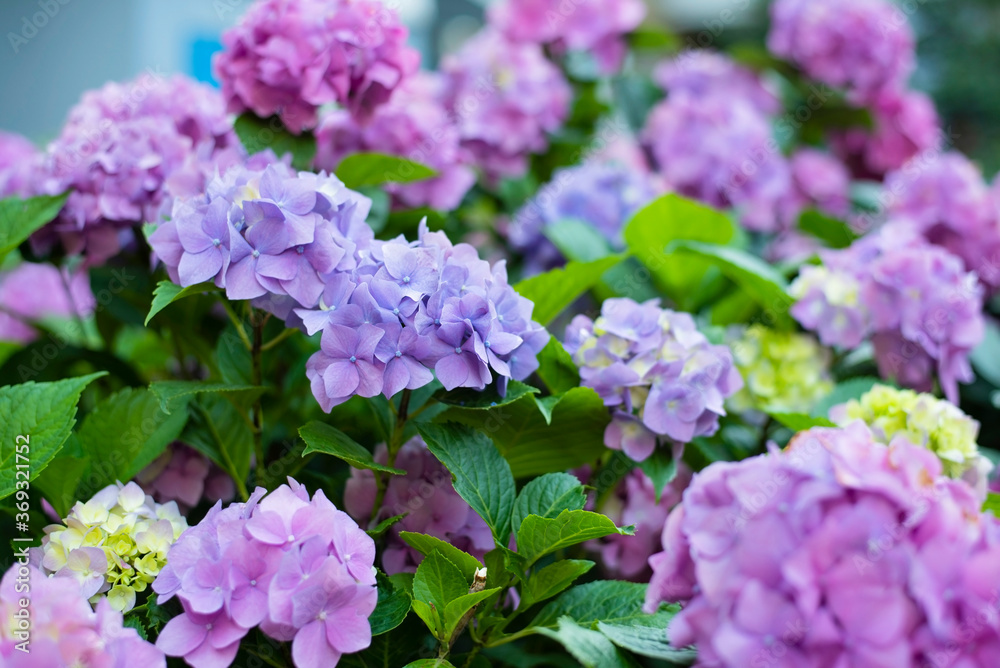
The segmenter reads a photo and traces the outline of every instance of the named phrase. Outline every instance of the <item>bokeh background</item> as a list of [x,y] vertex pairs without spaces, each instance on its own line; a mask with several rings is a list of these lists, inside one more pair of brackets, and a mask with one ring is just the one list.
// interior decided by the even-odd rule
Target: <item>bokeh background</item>
[[[0,30],[5,38],[0,46],[0,128],[21,133],[43,144],[57,132],[66,113],[84,91],[110,80],[126,80],[149,68],[159,72],[182,72],[204,81],[211,81],[211,55],[220,48],[218,35],[244,12],[251,0],[0,0]],[[955,145],[978,161],[988,177],[1000,170],[1000,88],[1000,0],[900,0],[919,37],[919,69],[912,84],[933,96]],[[678,49],[696,45],[722,48],[762,43],[767,21],[767,0],[648,0],[651,24],[672,34],[671,48]],[[411,43],[423,52],[426,65],[435,63],[440,54],[453,49],[480,26],[488,0],[396,0],[395,5],[411,29]],[[35,17],[47,7],[49,16]]]

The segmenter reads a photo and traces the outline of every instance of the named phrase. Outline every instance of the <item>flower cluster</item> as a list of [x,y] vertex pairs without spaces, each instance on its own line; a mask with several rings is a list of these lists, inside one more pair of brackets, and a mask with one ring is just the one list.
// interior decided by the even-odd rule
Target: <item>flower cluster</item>
[[420,73],[408,79],[395,90],[387,103],[377,108],[369,120],[359,120],[344,109],[334,110],[322,117],[316,133],[317,147],[316,166],[333,172],[344,157],[357,152],[374,152],[400,156],[435,169],[439,174],[433,178],[409,184],[387,184],[387,190],[396,196],[400,204],[409,207],[429,207],[442,210],[452,210],[458,206],[475,181],[475,174],[469,165],[471,157],[460,144],[459,131],[442,102],[444,82],[438,74]]
[[58,666],[100,666],[104,668],[167,668],[163,653],[140,637],[136,629],[124,626],[122,613],[113,609],[106,600],[99,601],[95,611],[76,587],[61,578],[50,578],[33,566],[22,566],[15,564],[4,575],[0,584],[0,663],[7,668],[54,668]]
[[981,514],[978,501],[965,483],[941,477],[940,461],[929,451],[900,439],[888,446],[877,442],[865,425],[856,422],[844,429],[816,429],[797,435],[786,449],[734,463],[716,463],[698,474],[663,529],[663,551],[650,559],[654,574],[647,593],[647,611],[655,611],[662,600],[686,602],[667,630],[672,645],[697,644],[701,665],[737,668],[754,665],[821,666],[833,665],[898,666],[939,665],[940,656],[956,661],[955,665],[993,665],[1000,661],[1000,623],[994,613],[999,578],[993,565],[1000,556],[1000,526],[992,516]]
[[635,533],[631,536],[615,534],[607,537],[597,543],[601,556],[601,562],[607,572],[614,577],[635,581],[648,581],[651,574],[648,564],[649,557],[660,550],[660,535],[669,513],[681,500],[681,494],[690,482],[692,473],[681,463],[676,477],[659,495],[652,480],[638,468],[630,472],[598,510],[620,526],[634,525]]
[[800,213],[810,207],[832,216],[845,217],[851,212],[850,187],[851,175],[846,166],[832,155],[815,149],[803,148],[795,152],[790,158],[791,178],[791,189],[783,203],[787,209],[783,216],[793,223]]
[[39,332],[30,324],[47,318],[69,319],[76,316],[85,317],[94,311],[95,301],[86,272],[80,271],[70,274],[51,265],[24,262],[8,271],[0,272],[0,341],[27,343],[36,339]]
[[187,531],[169,551],[168,563],[152,586],[163,602],[177,595],[185,611],[169,621],[160,634],[156,645],[169,656],[182,656],[195,668],[231,665],[242,639],[254,626],[278,641],[292,641],[292,659],[298,668],[336,666],[342,654],[360,651],[370,645],[371,631],[368,618],[376,606],[374,542],[347,514],[337,509],[319,490],[310,499],[306,489],[291,479],[262,499],[265,490],[259,487],[247,503],[235,503],[223,509],[219,501],[199,524]]
[[532,43],[513,43],[497,30],[486,28],[474,36],[456,53],[444,57],[441,68],[446,80],[445,105],[456,118],[462,145],[473,155],[476,164],[492,179],[521,176],[527,170],[529,153],[544,151],[548,145],[546,134],[558,130],[568,115],[572,93],[571,87],[557,67],[547,60],[540,46]]
[[[386,573],[414,572],[423,557],[399,537],[401,531],[421,533],[436,537],[482,560],[485,554],[496,546],[489,527],[454,490],[450,473],[430,452],[422,439],[416,437],[402,446],[395,460],[395,467],[405,470],[407,475],[390,477],[381,508],[375,516],[376,522],[400,515],[406,516],[391,527],[382,554],[382,565]],[[376,496],[376,482],[372,471],[353,469],[346,485],[344,499],[346,511],[359,522],[366,522],[372,517]],[[384,444],[376,447],[375,460],[383,464],[387,463],[387,450]]]
[[19,135],[0,131],[0,199],[12,196],[26,197],[34,194],[36,172],[40,164],[40,154],[37,148],[27,139]]
[[740,337],[731,344],[735,365],[745,381],[745,387],[731,399],[731,406],[736,410],[742,411],[750,408],[766,412],[793,413],[808,413],[816,401],[828,394],[834,387],[829,371],[829,354],[812,336],[773,330],[761,325],[753,325],[745,330]]
[[126,84],[109,83],[100,89],[86,93],[79,104],[72,109],[59,137],[48,146],[37,190],[53,195],[70,189],[71,195],[58,218],[32,238],[37,249],[47,249],[60,239],[70,254],[86,251],[89,261],[96,264],[114,255],[132,239],[131,227],[139,222],[159,220],[174,195],[190,195],[203,189],[206,175],[218,166],[238,161],[242,151],[228,121],[221,97],[210,87],[180,76],[165,79],[150,72]]
[[666,60],[657,65],[653,73],[653,81],[671,96],[687,96],[698,99],[720,94],[747,102],[762,113],[770,115],[780,112],[781,103],[776,93],[753,71],[740,65],[727,56],[705,49],[689,49],[672,59]]
[[557,53],[571,50],[588,52],[596,59],[599,69],[606,74],[612,74],[620,68],[626,53],[626,46],[622,37],[639,26],[646,14],[646,9],[642,0],[588,0],[584,2],[565,2],[561,0],[505,0],[492,6],[489,15],[490,23],[506,34],[510,40],[551,45]]
[[608,299],[602,306],[601,315],[596,321],[582,315],[575,317],[566,330],[566,347],[580,368],[582,385],[593,388],[612,411],[612,420],[605,432],[605,445],[620,450],[636,461],[643,461],[653,453],[661,436],[677,444],[686,444],[696,437],[716,433],[719,416],[725,415],[724,400],[742,387],[742,380],[735,367],[728,347],[711,344],[697,329],[691,315],[660,309],[657,299],[639,305],[631,299]]
[[659,70],[661,82],[669,86],[667,99],[656,105],[649,114],[641,136],[666,184],[680,194],[719,208],[736,207],[742,222],[747,228],[760,231],[776,231],[786,226],[777,213],[791,189],[791,171],[772,135],[772,120],[761,108],[766,90],[752,82],[753,75],[733,64],[727,69],[721,56],[704,57],[711,69],[722,70],[722,74],[708,77],[699,85],[692,84],[685,65],[695,56],[688,55],[677,61],[664,63]]
[[235,497],[235,486],[231,477],[202,454],[181,442],[174,442],[166,451],[138,474],[135,480],[159,503],[176,502],[181,511],[187,511],[200,503],[203,498],[209,502],[230,501]]
[[972,373],[967,354],[982,340],[984,325],[981,309],[983,296],[974,274],[966,272],[960,259],[941,248],[930,245],[904,227],[890,226],[857,242],[846,250],[822,252],[823,266],[805,266],[789,291],[797,300],[790,311],[806,329],[816,331],[823,344],[848,348],[857,346],[867,336],[871,335],[881,375],[918,390],[930,390],[936,373],[945,394],[954,402],[957,398],[957,383],[971,381]]
[[904,14],[889,0],[779,0],[772,5],[772,25],[767,47],[775,54],[787,58],[803,69],[809,77],[831,86],[846,89],[853,100],[863,103],[871,101],[884,91],[902,89],[915,65],[914,38]]
[[581,221],[595,229],[617,251],[624,247],[623,233],[626,224],[635,212],[653,199],[658,190],[650,174],[610,162],[589,162],[578,166],[557,170],[550,183],[543,187],[538,192],[515,217],[508,231],[508,237],[512,246],[525,256],[526,273],[539,273],[563,264],[565,260],[561,253],[544,235],[544,227],[566,220]]
[[930,243],[944,247],[963,260],[967,270],[975,272],[981,281],[992,288],[1000,287],[1000,217],[995,197],[977,167],[960,153],[945,153],[932,160],[909,165],[886,176],[885,188],[888,204],[886,212],[891,225],[911,227]]
[[77,502],[63,523],[47,526],[41,547],[41,567],[47,573],[60,577],[71,577],[78,581],[84,597],[96,601],[106,594],[108,603],[116,610],[125,611],[134,608],[137,592],[143,592],[154,580],[166,563],[168,549],[188,526],[174,503],[157,504],[134,482],[106,487],[85,503]]
[[830,412],[831,417],[837,424],[844,426],[855,420],[862,420],[871,430],[875,438],[884,443],[890,443],[898,436],[932,451],[941,459],[944,474],[953,478],[962,478],[975,488],[985,491],[987,476],[993,465],[978,452],[977,439],[980,424],[965,414],[956,405],[927,394],[881,385],[877,385],[858,399],[833,407]]
[[249,8],[237,25],[222,34],[223,49],[214,60],[214,69],[231,112],[239,113],[247,109],[264,118],[277,114],[287,128],[296,134],[316,127],[318,107],[336,103],[362,118],[388,99],[394,89],[419,67],[419,53],[406,45],[408,31],[394,10],[376,0],[260,0]]

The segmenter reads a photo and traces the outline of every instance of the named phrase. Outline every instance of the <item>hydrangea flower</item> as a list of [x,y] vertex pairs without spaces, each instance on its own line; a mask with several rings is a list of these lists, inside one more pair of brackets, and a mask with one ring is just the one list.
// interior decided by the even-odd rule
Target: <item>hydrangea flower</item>
[[175,501],[181,511],[187,511],[200,503],[203,498],[209,502],[222,501],[231,501],[235,495],[235,486],[232,478],[206,457],[191,447],[178,441],[171,444],[165,452],[136,475],[136,481],[159,503]]
[[635,212],[650,202],[658,191],[650,175],[610,162],[588,163],[557,170],[548,184],[542,187],[515,217],[508,231],[508,237],[512,246],[526,257],[526,273],[531,274],[549,270],[566,262],[561,253],[544,235],[544,227],[566,220],[581,221],[594,228],[616,251],[625,247],[623,233],[626,224]]
[[419,66],[419,53],[406,45],[408,30],[400,21],[396,11],[376,0],[257,0],[236,25],[222,34],[223,50],[215,56],[213,67],[230,112],[239,113],[248,110],[264,118],[277,114],[288,129],[297,134],[316,127],[318,107],[335,103],[363,118],[388,100],[393,90]]
[[242,639],[254,626],[278,641],[292,641],[292,659],[297,668],[317,668],[337,665],[342,655],[359,651],[370,645],[371,631],[368,619],[376,605],[374,542],[345,512],[338,510],[319,490],[310,498],[306,489],[289,477],[288,483],[267,494],[259,487],[247,503],[234,503],[224,509],[219,501],[199,524],[187,531],[170,550],[168,563],[152,586],[163,602],[177,595],[185,611],[163,627],[156,644],[169,656],[181,656],[195,668],[231,665]]
[[639,0],[588,0],[584,2],[567,3],[560,0],[504,0],[493,5],[489,11],[489,22],[513,41],[551,45],[557,53],[569,50],[588,52],[593,55],[602,73],[612,74],[621,67],[627,48],[622,37],[637,28],[646,15],[645,5]]
[[765,115],[773,115],[781,111],[781,102],[777,95],[751,70],[738,64],[730,58],[720,53],[703,49],[690,49],[684,51],[676,57],[661,62],[653,72],[653,80],[672,97],[688,96],[694,99],[700,99],[718,94],[746,101]]
[[527,171],[529,154],[543,151],[549,146],[546,134],[556,132],[569,114],[572,89],[558,68],[546,59],[540,46],[532,43],[513,43],[496,30],[487,28],[473,36],[458,52],[444,57],[441,68],[446,80],[445,106],[456,119],[462,144],[473,156],[475,162],[490,179],[521,176]]
[[996,202],[979,169],[961,154],[952,152],[940,155],[932,160],[909,165],[886,176],[885,189],[888,202],[886,214],[889,219],[914,228],[930,243],[944,247],[963,260],[967,270],[975,272],[984,283],[994,288],[1000,285],[1000,220]]
[[981,309],[983,294],[974,274],[966,272],[960,259],[941,248],[929,245],[907,226],[890,225],[843,250],[822,252],[823,266],[804,268],[789,290],[796,301],[790,312],[807,329],[816,331],[824,345],[853,347],[871,335],[881,375],[921,391],[930,390],[936,375],[946,395],[954,402],[958,397],[957,382],[969,382],[973,377],[967,356],[983,337],[984,325]]
[[662,600],[685,603],[666,633],[674,646],[697,645],[701,665],[734,668],[756,665],[816,666],[836,665],[933,666],[943,657],[957,665],[992,665],[1000,660],[1000,638],[995,610],[999,578],[993,565],[1000,554],[1000,526],[992,516],[982,514],[976,497],[965,483],[942,477],[940,461],[930,451],[898,438],[888,446],[876,441],[866,426],[857,422],[844,429],[814,429],[797,435],[786,449],[734,463],[716,463],[698,474],[663,527],[663,551],[649,559],[654,572],[647,594],[646,611],[655,611]]
[[0,131],[0,199],[12,196],[27,197],[33,195],[38,187],[37,178],[37,172],[40,165],[41,154],[35,146],[27,139],[21,135]]
[[95,309],[95,301],[86,271],[78,271],[71,274],[51,265],[24,262],[7,271],[0,273],[0,341],[27,343],[36,339],[39,332],[30,324],[46,318],[60,318],[87,317]]
[[605,431],[605,444],[610,448],[621,450],[635,461],[642,461],[649,457],[660,443],[686,444],[696,437],[716,433],[719,416],[725,415],[724,400],[742,387],[742,379],[734,367],[731,353],[726,346],[712,345],[697,329],[691,315],[660,309],[657,299],[639,304],[630,299],[609,299],[604,302],[599,319],[594,320],[582,315],[576,316],[566,330],[566,347],[580,368],[581,384],[594,389],[612,411],[612,421]]
[[79,583],[84,597],[96,602],[104,597],[114,610],[127,611],[134,607],[137,593],[143,592],[154,580],[166,563],[168,549],[188,526],[175,503],[157,504],[134,482],[107,486],[86,503],[77,502],[63,523],[46,526],[40,550],[42,570],[57,577],[73,578]]
[[472,156],[460,145],[458,129],[442,104],[443,82],[439,75],[422,72],[409,78],[395,90],[387,103],[377,108],[370,119],[361,122],[344,109],[334,110],[322,117],[316,133],[317,147],[316,166],[333,172],[344,157],[357,152],[374,152],[400,156],[435,169],[439,176],[409,184],[389,184],[385,187],[406,207],[429,207],[441,210],[455,210],[475,181],[475,174],[469,165]]
[[737,208],[744,227],[760,231],[777,231],[784,226],[778,210],[791,188],[791,173],[787,162],[773,139],[770,119],[750,100],[710,90],[704,95],[683,94],[669,97],[655,106],[648,116],[641,136],[666,184],[678,193],[717,208]]
[[607,516],[619,526],[635,525],[635,532],[633,536],[617,535],[608,536],[597,543],[604,569],[613,577],[634,581],[648,582],[651,572],[648,563],[649,557],[661,549],[660,538],[663,526],[669,513],[681,500],[681,494],[691,480],[692,473],[682,462],[678,467],[677,476],[658,496],[653,481],[638,468],[631,471],[599,508],[599,512]]
[[862,420],[871,430],[875,438],[884,443],[890,443],[898,436],[905,437],[909,442],[929,449],[941,459],[944,474],[950,477],[963,479],[985,496],[987,475],[993,468],[989,460],[979,454],[977,443],[979,423],[964,413],[955,405],[929,394],[899,389],[883,385],[876,385],[861,397],[833,407],[829,415],[837,424],[844,426],[855,420]]
[[[489,527],[454,490],[450,473],[430,452],[421,438],[415,437],[403,445],[397,455],[395,466],[406,471],[406,476],[391,476],[381,507],[375,517],[377,522],[402,514],[407,515],[390,528],[382,554],[382,566],[386,573],[414,572],[424,557],[404,542],[398,535],[403,531],[428,534],[449,543],[481,560],[495,545]],[[345,510],[359,522],[369,522],[376,499],[376,482],[372,471],[352,469],[344,494]],[[375,460],[383,464],[387,463],[387,449],[383,443],[376,448]]]
[[[136,629],[123,626],[123,615],[102,598],[94,610],[72,581],[62,578],[51,578],[33,566],[22,566],[15,563],[4,575],[0,584],[0,661],[7,668],[43,668],[62,666],[99,666],[109,668],[167,668],[163,653],[140,637]],[[28,611],[28,620],[18,615],[24,610]],[[20,603],[26,600],[27,609]]]
[[843,218],[851,212],[850,194],[851,176],[846,166],[832,155],[815,149],[805,148],[796,151],[790,158],[791,180],[792,186],[783,203],[786,208],[784,214],[789,226],[794,227],[803,211],[812,208],[828,215]]
[[59,217],[32,238],[38,250],[48,249],[59,239],[70,254],[86,251],[89,262],[95,265],[110,257],[131,241],[133,224],[157,221],[173,196],[202,191],[206,171],[235,160],[242,151],[226,117],[223,101],[212,88],[178,75],[168,79],[149,73],[125,84],[109,83],[100,89],[86,93],[78,105],[72,109],[59,137],[49,145],[44,159],[42,191],[51,194],[72,191]]
[[776,331],[761,325],[752,325],[730,344],[735,364],[745,383],[744,388],[732,397],[730,405],[736,410],[741,411],[751,408],[765,412],[794,413],[809,413],[815,402],[833,390],[833,384],[829,371],[829,354],[812,336],[789,332]]
[[813,79],[848,91],[852,99],[861,103],[869,102],[885,90],[902,88],[914,68],[914,38],[905,16],[890,0],[778,0],[771,7],[772,26],[768,38],[768,49],[775,54],[789,59]]

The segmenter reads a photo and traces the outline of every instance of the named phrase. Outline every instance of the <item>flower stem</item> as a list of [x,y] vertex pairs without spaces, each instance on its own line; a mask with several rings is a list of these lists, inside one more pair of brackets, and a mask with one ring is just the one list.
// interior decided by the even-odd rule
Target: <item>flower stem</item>
[[294,328],[289,328],[263,345],[261,349],[263,351],[267,351],[275,347],[283,341],[288,338],[299,332],[299,330]]
[[[262,334],[264,319],[257,317],[251,310],[251,321],[253,329],[253,342],[251,347],[252,367],[252,384],[259,387],[262,381],[261,354],[263,349],[262,344]],[[253,406],[253,416],[254,450],[257,462],[257,479],[261,480],[261,472],[265,470],[265,464],[262,438],[263,432],[262,395],[258,394]]]
[[252,350],[252,344],[245,331],[242,323],[230,304],[227,299],[224,298],[219,301],[223,306],[237,333],[247,350]]
[[[412,390],[404,389],[401,395],[399,409],[395,411],[396,417],[394,428],[387,444],[387,466],[394,467],[397,454],[402,447],[404,433],[408,417],[408,409]],[[376,495],[370,519],[370,526],[375,526],[387,489],[390,473],[375,471]]]

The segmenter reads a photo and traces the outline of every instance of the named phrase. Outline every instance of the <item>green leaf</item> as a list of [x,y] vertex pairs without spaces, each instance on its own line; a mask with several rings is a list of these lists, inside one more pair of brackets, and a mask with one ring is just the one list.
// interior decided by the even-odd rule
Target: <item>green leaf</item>
[[627,624],[648,616],[642,610],[648,585],[614,580],[606,580],[587,583],[573,587],[545,606],[533,620],[531,626],[555,628],[558,618],[567,615],[582,625],[590,625],[600,621]]
[[816,427],[836,427],[837,425],[828,419],[823,417],[813,417],[807,414],[795,413],[771,413],[770,417],[787,428],[795,432],[804,431]]
[[66,517],[77,500],[77,486],[89,465],[89,459],[84,455],[75,434],[71,434],[57,456],[40,474],[32,483],[35,488],[39,489],[60,517]]
[[406,471],[396,468],[389,467],[376,462],[369,451],[338,429],[324,423],[313,421],[300,428],[298,432],[307,445],[302,455],[317,452],[333,456],[346,462],[355,468],[382,472],[398,475],[405,475]]
[[438,658],[428,658],[424,659],[420,659],[407,664],[404,668],[454,668],[453,664],[444,659]]
[[425,617],[417,603],[423,603],[429,606],[433,624],[429,623],[429,627],[439,639],[446,640],[444,621],[444,614],[448,603],[468,594],[468,584],[458,567],[440,553],[434,552],[424,558],[417,568],[413,582],[414,610],[427,622]]
[[116,481],[128,481],[160,455],[181,433],[188,419],[186,404],[189,398],[179,397],[171,414],[162,409],[160,398],[146,388],[125,388],[101,401],[83,421],[77,434],[82,451],[90,457],[91,464],[84,480],[86,486],[87,496]]
[[42,196],[23,199],[12,197],[0,200],[0,260],[26,240],[33,233],[55,218],[65,203],[69,194],[65,193],[57,196]]
[[727,246],[686,241],[672,243],[668,249],[683,258],[693,256],[717,266],[721,272],[738,285],[764,310],[765,317],[786,328],[792,326],[788,311],[793,301],[787,292],[788,284],[784,276],[764,261],[739,249]]
[[512,514],[512,530],[516,534],[519,530],[524,518],[531,514],[544,518],[555,518],[565,510],[582,510],[587,502],[585,489],[576,477],[568,473],[558,472],[543,475],[530,481],[523,487],[515,501]]
[[501,591],[501,588],[492,588],[472,593],[468,593],[448,603],[444,612],[444,617],[446,637],[451,639],[461,619],[466,613],[484,600]]
[[569,261],[584,262],[592,262],[606,257],[612,254],[612,250],[606,238],[596,230],[594,226],[578,219],[564,219],[544,227],[543,231],[545,235],[560,251]]
[[545,327],[567,307],[583,294],[600,283],[602,277],[605,272],[625,259],[626,255],[620,254],[585,263],[570,262],[563,268],[559,268],[521,281],[514,287],[517,292],[534,303],[533,319]]
[[516,380],[510,380],[508,384],[505,397],[499,397],[495,384],[488,386],[484,391],[478,391],[466,388],[460,388],[450,391],[441,390],[434,396],[439,402],[468,409],[479,409],[486,410],[512,403],[524,396],[530,394],[537,394],[539,390],[524,383]]
[[267,388],[251,385],[232,385],[225,383],[207,383],[200,381],[172,381],[157,381],[150,385],[150,390],[160,399],[162,408],[168,415],[175,406],[175,400],[187,398],[200,393],[245,393],[255,397],[264,392]]
[[417,424],[417,428],[430,450],[445,466],[455,478],[454,485],[456,491],[489,526],[498,544],[506,544],[510,534],[511,511],[514,503],[516,490],[515,483],[508,463],[484,434],[460,425]]
[[664,448],[657,448],[652,455],[638,465],[645,475],[652,481],[655,492],[655,500],[658,504],[663,491],[677,476],[677,463],[670,452]]
[[631,527],[619,528],[605,515],[582,510],[565,510],[553,518],[544,518],[533,515],[525,517],[517,534],[518,554],[524,557],[527,567],[533,564],[542,556],[573,545],[614,534],[633,535],[635,530]]
[[838,383],[831,393],[816,403],[810,414],[814,417],[827,417],[831,407],[847,402],[852,399],[858,399],[873,388],[877,384],[892,385],[886,381],[872,377],[857,377]]
[[69,437],[75,421],[76,405],[84,388],[94,380],[108,374],[101,372],[49,383],[30,382],[13,386],[0,387],[0,500],[16,492],[17,482],[26,478],[17,475],[18,470],[27,472],[27,480],[34,480],[55,457]]
[[249,474],[253,444],[253,434],[247,421],[247,416],[226,399],[216,394],[199,395],[191,405],[196,408],[188,427],[183,434],[183,441],[203,454],[238,481],[245,481]]
[[404,513],[387,518],[378,523],[374,528],[366,530],[367,534],[374,539],[378,539],[384,534],[394,525],[406,517],[407,513]]
[[983,504],[982,508],[983,512],[992,512],[995,517],[1000,517],[1000,494],[989,492],[986,499]]
[[411,607],[411,598],[407,591],[396,587],[392,581],[381,573],[377,574],[378,601],[375,609],[369,618],[372,636],[380,635],[398,627],[405,619]]
[[636,213],[626,227],[625,236],[628,246],[634,255],[652,272],[655,282],[676,304],[691,308],[690,298],[701,282],[712,263],[695,258],[678,256],[667,252],[667,245],[680,240],[686,240],[726,244],[733,238],[734,228],[729,219],[720,212],[673,194],[668,194],[657,199]]
[[191,295],[221,291],[212,283],[208,282],[184,288],[169,281],[160,281],[154,290],[152,303],[144,324],[148,326],[151,319],[170,304]]
[[540,633],[561,643],[571,655],[575,658],[586,668],[629,668],[635,664],[622,655],[619,649],[602,633],[581,626],[569,617],[563,617],[558,620],[557,629],[545,628],[539,629]]
[[627,623],[613,623],[601,621],[597,623],[598,630],[620,647],[639,655],[685,665],[694,663],[697,655],[694,649],[673,647],[668,643],[666,629],[678,610],[675,606],[673,609],[665,609],[653,614],[631,620]]
[[801,230],[824,242],[829,248],[841,249],[849,246],[859,237],[847,223],[827,216],[815,210],[807,210],[801,214],[798,225]]
[[251,155],[265,150],[269,148],[280,158],[287,154],[291,154],[293,167],[299,170],[306,170],[310,168],[316,152],[316,142],[314,136],[309,132],[299,135],[292,134],[276,115],[265,119],[257,116],[251,112],[245,112],[235,119],[234,129],[242,144]]
[[425,556],[438,552],[445,557],[459,568],[466,580],[468,585],[472,584],[475,572],[484,566],[475,557],[458,549],[451,544],[429,535],[404,531],[400,531],[400,538],[409,545]]
[[[561,342],[553,336],[545,347],[538,355],[539,368],[536,372],[553,396],[562,394],[579,386],[580,382],[579,370],[570,355]],[[547,419],[551,421],[551,413]]]
[[536,572],[524,582],[521,593],[522,597],[520,608],[525,610],[535,604],[556,595],[571,585],[576,579],[589,571],[596,563],[586,560],[558,560]]
[[344,158],[337,167],[336,175],[350,190],[370,186],[379,186],[389,183],[408,183],[436,177],[438,172],[425,165],[400,157],[378,153],[355,153]]
[[[526,397],[510,405],[487,411],[476,411],[454,408],[444,413],[442,418],[479,428],[488,433],[508,463],[513,474],[519,478],[566,470],[591,462],[607,450],[603,440],[603,434],[610,418],[601,398],[590,388],[575,387],[559,397],[557,401],[542,400],[545,404],[541,405],[532,397]],[[545,408],[550,412],[550,421],[546,421]]]

